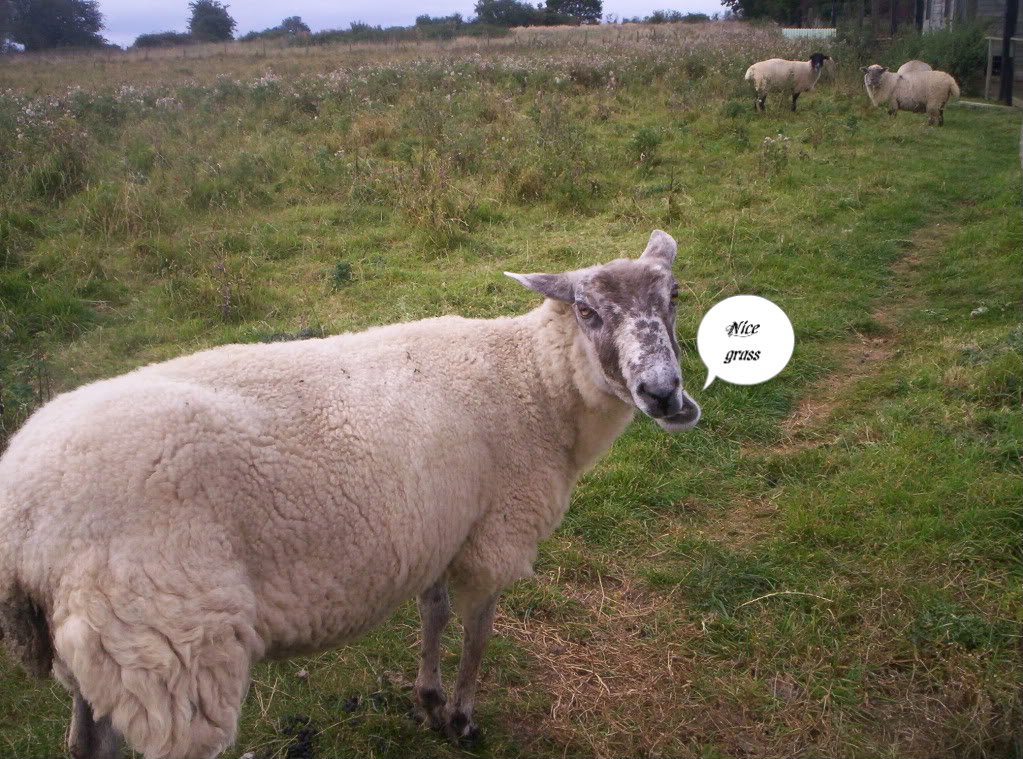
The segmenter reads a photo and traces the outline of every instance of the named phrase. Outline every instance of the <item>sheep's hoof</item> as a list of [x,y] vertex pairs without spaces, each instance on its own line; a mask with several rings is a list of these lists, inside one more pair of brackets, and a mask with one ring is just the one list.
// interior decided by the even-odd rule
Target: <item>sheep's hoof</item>
[[446,703],[446,699],[443,693],[433,688],[416,691],[416,703],[414,711],[415,718],[427,725],[434,731],[445,731],[444,707]]
[[448,715],[444,729],[445,734],[451,743],[464,748],[476,747],[482,741],[482,734],[478,727],[467,714],[460,711],[454,711]]

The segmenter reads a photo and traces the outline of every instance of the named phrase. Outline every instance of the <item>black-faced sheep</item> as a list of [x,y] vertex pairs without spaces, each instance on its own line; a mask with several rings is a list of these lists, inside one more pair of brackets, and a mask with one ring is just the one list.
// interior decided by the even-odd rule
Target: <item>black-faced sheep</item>
[[[123,740],[150,759],[195,759],[215,756],[233,742],[252,664],[264,658],[324,650],[351,641],[384,620],[408,597],[417,597],[422,619],[422,657],[414,693],[422,717],[456,741],[472,734],[475,683],[502,587],[531,573],[537,546],[561,521],[577,478],[602,455],[640,409],[671,433],[695,425],[701,410],[683,389],[675,330],[677,285],[671,272],[676,242],[658,229],[640,257],[561,274],[509,275],[547,299],[526,315],[486,320],[443,317],[303,342],[226,346],[150,366],[61,395],[36,412],[12,440],[0,463],[0,636],[8,650],[39,676],[52,672],[74,694],[70,749],[77,759],[114,759]],[[464,625],[463,652],[452,701],[445,698],[438,668],[440,637],[449,617],[448,585]]]
[[795,111],[799,95],[814,88],[820,76],[825,61],[830,60],[829,56],[815,52],[808,61],[794,61],[776,58],[755,63],[748,68],[744,78],[753,84],[756,93],[755,100],[755,110],[764,111],[768,92],[779,90],[792,93],[791,111]]
[[954,79],[947,73],[933,70],[899,74],[888,71],[887,67],[875,64],[861,69],[864,73],[864,81],[869,98],[874,106],[885,104],[889,115],[895,117],[899,110],[921,113],[926,111],[928,115],[928,124],[943,126],[943,109],[950,96],[959,96],[960,90]]

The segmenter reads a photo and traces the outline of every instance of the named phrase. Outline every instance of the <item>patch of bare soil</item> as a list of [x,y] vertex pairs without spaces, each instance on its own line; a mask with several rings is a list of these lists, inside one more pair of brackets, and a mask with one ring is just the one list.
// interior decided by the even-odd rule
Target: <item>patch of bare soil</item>
[[[756,544],[760,539],[773,533],[775,528],[772,520],[776,515],[778,510],[776,505],[771,499],[764,497],[757,500],[745,499],[733,503],[722,517],[708,521],[699,531],[701,536],[713,541],[727,543],[730,548],[743,548]],[[692,534],[691,528],[686,532]]]

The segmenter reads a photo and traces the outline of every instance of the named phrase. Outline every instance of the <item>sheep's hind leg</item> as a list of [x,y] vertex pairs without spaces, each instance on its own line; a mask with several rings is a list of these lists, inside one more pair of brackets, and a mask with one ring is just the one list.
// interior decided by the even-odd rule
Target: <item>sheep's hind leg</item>
[[446,702],[440,675],[439,664],[440,644],[441,636],[450,618],[449,598],[446,584],[443,580],[437,582],[417,597],[417,604],[421,618],[422,654],[414,691],[417,707],[417,715],[430,725],[431,729],[440,730],[444,727],[443,708]]
[[91,707],[75,686],[72,691],[73,695],[73,707],[71,723],[68,738],[68,748],[72,759],[117,759],[120,755],[123,739],[112,726],[109,715],[96,721]]
[[793,93],[792,98],[791,110],[794,112],[796,111],[796,103],[800,93]]
[[464,628],[463,646],[453,703],[447,707],[444,730],[449,739],[456,742],[477,740],[479,731],[473,719],[475,691],[480,663],[492,632],[496,606],[499,594],[495,593],[491,595],[462,598],[456,594],[457,609]]

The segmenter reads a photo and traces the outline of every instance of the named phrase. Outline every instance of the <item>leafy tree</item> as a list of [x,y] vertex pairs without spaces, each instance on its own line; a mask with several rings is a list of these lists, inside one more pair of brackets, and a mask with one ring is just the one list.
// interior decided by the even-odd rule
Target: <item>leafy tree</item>
[[478,23],[507,27],[536,25],[542,22],[542,14],[539,10],[528,3],[517,0],[476,0],[475,11]]
[[546,5],[547,9],[558,15],[570,16],[583,22],[593,24],[600,23],[602,15],[602,0],[547,0]]
[[0,45],[6,46],[7,41],[23,44],[26,51],[38,50],[64,46],[103,46],[107,41],[98,33],[104,26],[97,0],[0,0]]
[[132,46],[133,48],[163,47],[187,44],[194,42],[193,38],[189,34],[173,31],[161,32],[142,34],[137,37]]
[[6,0],[0,0],[0,54],[7,52],[9,47],[13,44],[11,37],[11,3]]
[[188,5],[192,13],[189,23],[189,31],[192,37],[199,41],[220,41],[232,39],[237,23],[228,13],[229,6],[223,4],[217,0],[192,0]]
[[304,32],[308,34],[311,30],[309,26],[302,20],[300,16],[293,16],[283,19],[279,27],[284,33],[294,35]]
[[300,16],[292,16],[284,19],[279,25],[259,31],[252,30],[239,38],[242,41],[252,41],[260,39],[277,39],[285,37],[296,37],[301,34],[308,35],[311,31],[309,26],[302,20]]
[[435,25],[450,25],[458,27],[462,26],[465,22],[461,14],[456,12],[448,16],[442,17],[432,17],[428,14],[423,14],[416,17],[415,24],[417,27]]
[[800,20],[802,0],[721,0],[722,5],[730,9],[735,15],[745,19],[764,18],[769,18],[783,24],[798,24]]
[[463,32],[465,27],[464,19],[460,13],[454,13],[445,17],[431,17],[428,13],[417,16],[415,23],[415,29],[422,39],[440,39],[444,40],[453,39]]

